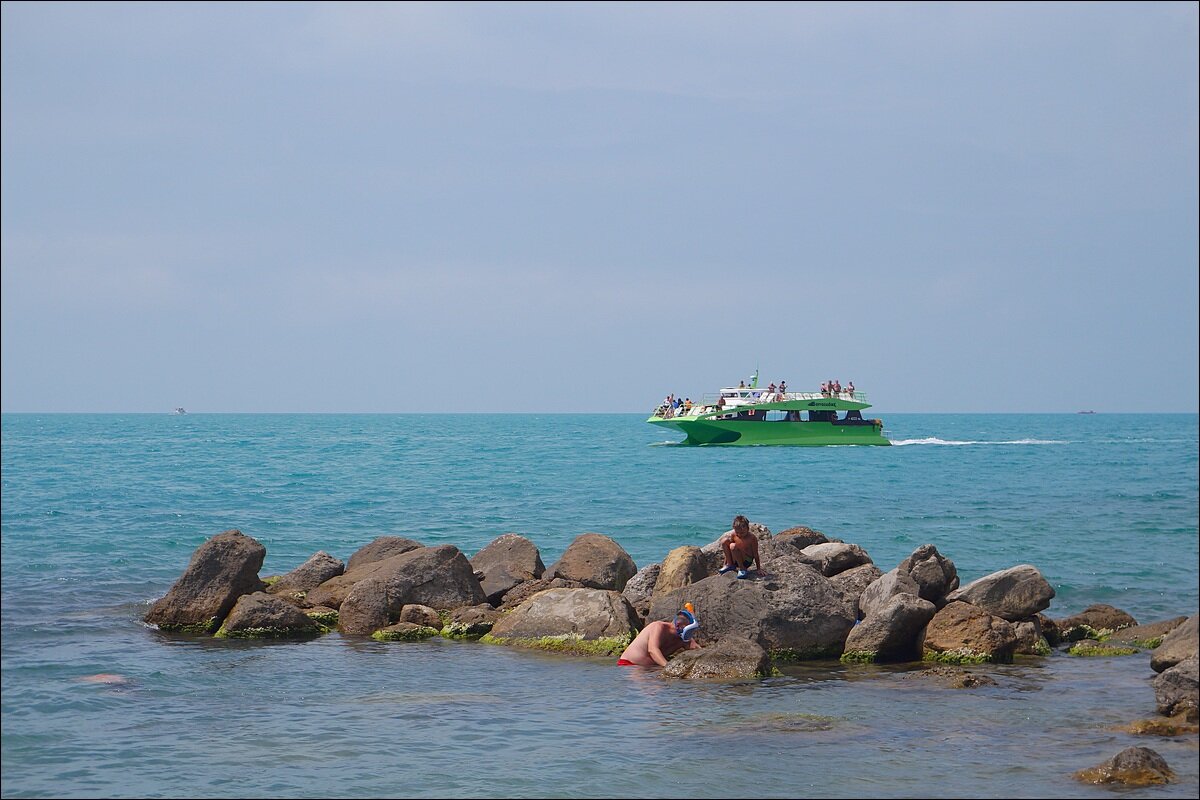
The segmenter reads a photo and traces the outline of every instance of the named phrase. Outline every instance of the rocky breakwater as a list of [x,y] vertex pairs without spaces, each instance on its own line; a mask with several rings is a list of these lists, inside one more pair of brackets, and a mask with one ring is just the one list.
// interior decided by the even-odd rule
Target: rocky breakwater
[[[839,659],[846,663],[931,662],[929,676],[1026,658],[1128,656],[1149,651],[1157,717],[1130,724],[1130,731],[1157,736],[1197,733],[1197,614],[1141,624],[1125,611],[1101,604],[1057,621],[1045,613],[1056,593],[1036,566],[1021,563],[961,586],[956,566],[932,544],[923,545],[885,573],[859,545],[831,538],[804,526],[774,534],[755,522],[765,574],[743,579],[717,572],[723,562],[719,543],[681,546],[641,569],[616,541],[599,533],[581,533],[548,569],[533,541],[514,533],[504,533],[469,559],[454,545],[427,546],[400,536],[383,536],[358,549],[345,563],[322,550],[284,576],[258,577],[266,552],[262,544],[236,530],[222,532],[199,546],[177,582],[146,613],[145,622],[165,632],[245,638],[302,638],[337,632],[389,641],[418,640],[436,636],[583,655],[617,656],[649,621],[670,620],[689,601],[698,612],[700,650],[681,651],[661,673],[665,678],[744,679],[773,674],[784,661],[800,659]],[[1129,782],[1166,779],[1150,753],[1131,771],[1129,753],[1079,774],[1078,779]],[[949,685],[967,687],[987,684],[990,678],[963,673]]]

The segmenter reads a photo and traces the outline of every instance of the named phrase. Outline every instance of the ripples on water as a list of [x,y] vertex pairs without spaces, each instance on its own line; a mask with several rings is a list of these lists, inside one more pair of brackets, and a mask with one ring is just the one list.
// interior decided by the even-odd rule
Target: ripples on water
[[[332,635],[304,643],[238,643],[164,636],[141,626],[140,617],[180,574],[195,547],[220,530],[237,527],[267,545],[264,574],[287,571],[321,548],[343,559],[380,534],[456,544],[470,555],[502,532],[517,531],[536,541],[549,565],[581,531],[599,531],[621,542],[640,565],[659,560],[673,546],[708,543],[741,512],[777,531],[800,523],[865,547],[885,571],[926,541],[954,560],[964,581],[1019,563],[1037,564],[1058,591],[1050,615],[1064,616],[1097,601],[1118,605],[1144,621],[1195,612],[1197,605],[1197,416],[901,415],[887,419],[893,448],[696,448],[656,446],[662,435],[635,416],[5,415],[3,421],[3,796],[804,796],[922,796],[931,785],[947,796],[1110,796],[1068,777],[1134,744],[1152,746],[1181,774],[1181,784],[1137,792],[1147,798],[1197,795],[1196,739],[1145,741],[1109,728],[1154,713],[1147,656],[1083,661],[1062,656],[992,669],[998,686],[951,691],[904,668],[851,668],[832,663],[788,667],[783,678],[732,684],[670,684],[640,670],[617,670],[608,659],[572,659],[465,643],[383,644]],[[116,673],[125,681],[82,682],[87,676]]]

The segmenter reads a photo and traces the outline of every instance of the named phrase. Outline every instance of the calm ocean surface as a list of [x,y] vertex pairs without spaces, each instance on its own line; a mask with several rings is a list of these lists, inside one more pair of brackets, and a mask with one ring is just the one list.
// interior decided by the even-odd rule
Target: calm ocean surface
[[[926,797],[1113,797],[1114,791],[1078,784],[1069,776],[1134,744],[1156,749],[1180,776],[1176,784],[1121,793],[1141,798],[1185,798],[1199,794],[1197,738],[1136,738],[1112,726],[1155,715],[1149,656],[1082,660],[1060,655],[990,669],[997,686],[952,691],[903,667],[849,667],[827,662],[787,667],[783,678],[728,684],[665,682],[650,671],[614,668],[611,660],[551,656],[463,642],[383,643],[333,634],[304,643],[247,643],[163,636],[139,619],[182,573],[195,547],[222,530],[236,527],[268,548],[262,575],[287,572],[321,549],[343,558],[381,534],[456,545],[470,557],[502,532],[519,532],[537,543],[548,566],[580,532],[613,536],[642,567],[679,545],[711,542],[739,512],[775,531],[802,524],[864,547],[885,572],[927,541],[955,562],[963,583],[1022,562],[1037,565],[1058,593],[1047,613],[1059,619],[1094,603],[1112,603],[1144,622],[1197,613],[1200,497],[1198,415],[883,415],[895,447],[693,448],[674,447],[640,415],[7,415],[2,416],[2,793],[4,797]],[[96,673],[120,673],[123,685],[82,682]]]

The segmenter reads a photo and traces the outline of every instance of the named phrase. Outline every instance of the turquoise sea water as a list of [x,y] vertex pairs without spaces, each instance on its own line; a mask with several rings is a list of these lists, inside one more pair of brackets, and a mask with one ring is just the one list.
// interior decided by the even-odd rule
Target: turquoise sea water
[[[1197,612],[1199,418],[1195,415],[884,415],[892,448],[686,448],[672,445],[640,415],[5,415],[2,446],[2,794],[6,797],[468,796],[919,797],[933,787],[942,796],[1109,797],[1112,791],[1078,784],[1069,775],[1137,744],[1157,750],[1180,775],[1179,783],[1135,792],[1138,797],[1195,797],[1198,781],[1196,737],[1146,740],[1111,728],[1155,713],[1148,655],[1086,661],[1061,655],[992,668],[996,687],[949,690],[905,667],[850,667],[825,662],[787,667],[782,678],[731,684],[667,683],[651,672],[613,668],[611,660],[551,656],[469,643],[386,644],[334,634],[304,643],[245,643],[163,636],[139,622],[150,602],[167,591],[199,544],[222,530],[236,527],[267,546],[263,575],[288,571],[320,549],[344,559],[378,535],[405,535],[427,544],[452,543],[470,556],[504,531],[532,538],[549,565],[580,532],[595,531],[616,538],[642,567],[682,544],[706,544],[740,512],[776,531],[802,524],[864,547],[885,572],[926,541],[955,562],[964,582],[1019,563],[1036,564],[1058,592],[1047,614],[1061,618],[1099,601],[1125,609],[1143,623]],[[120,674],[124,683],[82,682],[96,673]]]

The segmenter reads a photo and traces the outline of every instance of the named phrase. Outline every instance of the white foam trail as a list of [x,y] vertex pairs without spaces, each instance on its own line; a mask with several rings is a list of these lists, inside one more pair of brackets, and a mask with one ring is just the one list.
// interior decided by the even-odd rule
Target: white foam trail
[[1027,439],[1000,441],[993,441],[971,440],[966,441],[952,440],[945,440],[935,437],[928,438],[899,440],[892,441],[892,446],[923,445],[961,446],[974,445],[1032,445],[1067,444],[1070,442],[1063,440],[1049,440]]

